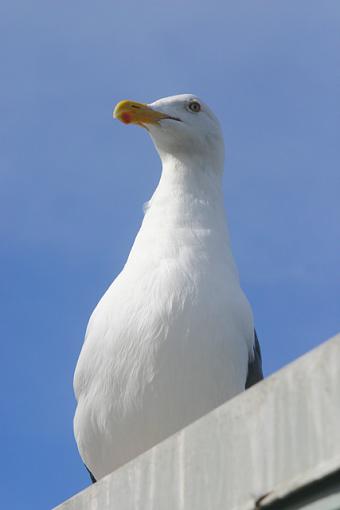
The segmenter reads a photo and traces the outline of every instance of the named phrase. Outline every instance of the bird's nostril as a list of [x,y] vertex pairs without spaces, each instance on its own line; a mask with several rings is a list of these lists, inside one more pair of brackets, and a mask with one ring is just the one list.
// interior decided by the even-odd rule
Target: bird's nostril
[[141,108],[137,105],[131,105],[132,108],[138,109]]

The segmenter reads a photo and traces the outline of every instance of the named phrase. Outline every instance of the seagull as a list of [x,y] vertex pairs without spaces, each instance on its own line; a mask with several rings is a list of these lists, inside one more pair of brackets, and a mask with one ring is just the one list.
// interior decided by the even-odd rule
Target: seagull
[[222,132],[216,116],[202,100],[190,93],[160,99],[148,105],[128,100],[120,101],[113,112],[114,117],[126,124],[135,124],[145,128],[151,136],[162,163],[160,182],[146,207],[143,221],[124,267],[100,300],[89,320],[83,345],[75,371],[74,384],[77,406],[74,422],[74,432],[80,454],[93,482],[103,477],[259,381],[263,378],[260,347],[253,322],[252,310],[240,286],[238,272],[232,255],[223,198],[222,181],[224,162],[224,146]]

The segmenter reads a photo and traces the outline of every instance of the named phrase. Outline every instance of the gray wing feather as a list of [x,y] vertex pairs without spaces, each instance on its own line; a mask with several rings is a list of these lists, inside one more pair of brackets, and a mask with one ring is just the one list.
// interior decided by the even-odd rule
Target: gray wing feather
[[257,335],[256,330],[254,330],[254,356],[249,359],[248,366],[247,381],[246,379],[245,389],[246,389],[263,379],[262,363],[262,359],[260,346]]
[[91,480],[93,484],[96,483],[96,480],[94,476],[86,465],[85,463],[84,465],[90,476]]

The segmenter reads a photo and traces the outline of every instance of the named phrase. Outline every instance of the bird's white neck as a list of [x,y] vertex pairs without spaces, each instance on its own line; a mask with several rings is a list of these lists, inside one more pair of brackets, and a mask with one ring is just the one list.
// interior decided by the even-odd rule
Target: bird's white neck
[[190,165],[171,157],[163,159],[162,174],[158,185],[147,207],[142,225],[128,259],[129,263],[136,262],[140,268],[141,253],[145,253],[145,264],[155,264],[155,260],[170,257],[178,257],[186,248],[197,257],[199,253],[212,264],[219,263],[223,260],[229,272],[230,278],[238,282],[238,274],[232,255],[223,200],[222,185],[222,172],[204,165],[200,165],[197,161]]
[[158,185],[148,205],[147,215],[159,218],[163,225],[171,226],[187,226],[191,228],[200,228],[227,229],[222,188],[222,169],[211,167],[201,159],[191,157],[190,160],[178,159],[170,155],[162,156],[162,174]]

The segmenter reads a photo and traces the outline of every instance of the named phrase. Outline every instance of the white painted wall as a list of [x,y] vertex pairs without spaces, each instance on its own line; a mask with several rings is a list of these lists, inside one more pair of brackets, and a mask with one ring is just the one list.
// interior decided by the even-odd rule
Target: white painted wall
[[59,506],[58,510],[246,510],[255,508],[256,501],[268,494],[262,501],[267,503],[288,493],[293,490],[340,468],[340,334],[321,346],[207,415],[87,489]]

